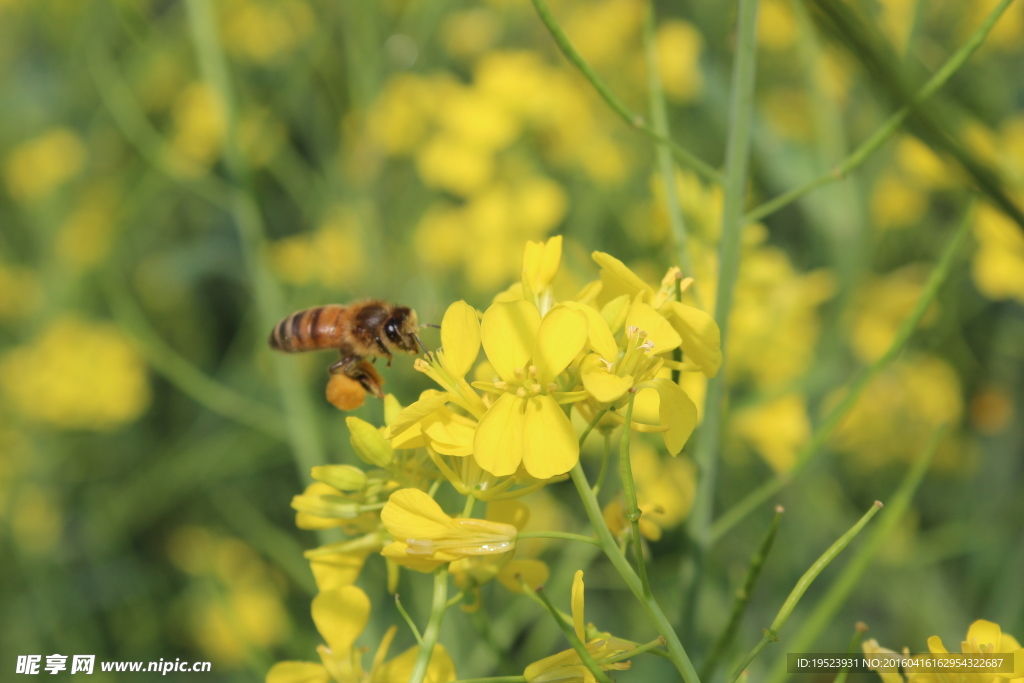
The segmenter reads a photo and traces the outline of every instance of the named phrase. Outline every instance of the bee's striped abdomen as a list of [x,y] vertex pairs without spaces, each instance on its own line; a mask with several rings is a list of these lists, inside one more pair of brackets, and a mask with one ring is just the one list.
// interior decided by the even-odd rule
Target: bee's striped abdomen
[[269,339],[270,346],[274,349],[289,352],[294,352],[338,348],[342,346],[342,323],[347,307],[339,305],[325,305],[296,312],[280,321],[275,327]]

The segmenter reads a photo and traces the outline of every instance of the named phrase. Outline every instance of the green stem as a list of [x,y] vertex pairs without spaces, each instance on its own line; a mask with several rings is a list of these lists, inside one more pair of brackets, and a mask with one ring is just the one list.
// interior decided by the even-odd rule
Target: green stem
[[580,534],[552,531],[545,531],[543,532],[520,532],[517,536],[517,540],[536,538],[543,538],[569,540],[586,543],[600,547],[602,543],[598,539]]
[[443,565],[434,571],[434,586],[431,613],[420,644],[416,660],[411,674],[408,683],[423,683],[437,642],[441,625],[447,606],[447,596],[448,574],[447,565]]
[[474,504],[475,506],[476,498],[472,495],[467,495],[465,504],[462,512],[461,517],[466,518],[471,517],[473,512]]
[[617,115],[629,126],[643,133],[656,142],[668,146],[680,161],[706,179],[716,183],[722,183],[722,174],[692,153],[648,126],[641,115],[631,110],[603,81],[575,49],[551,12],[546,0],[531,0],[539,16],[551,34],[562,53],[582,74]]
[[[750,142],[754,104],[754,86],[756,74],[756,33],[758,0],[739,0],[738,47],[733,69],[724,191],[724,199],[719,250],[719,267],[714,316],[720,330],[722,351],[726,352],[734,287],[739,268],[743,208],[746,195]],[[708,381],[704,415],[695,454],[699,476],[694,504],[687,527],[694,546],[694,556],[686,560],[694,563],[684,614],[684,632],[689,633],[696,615],[701,583],[706,565],[704,559],[711,544],[711,530],[726,387],[727,366],[724,362],[717,375]]]
[[610,458],[611,436],[611,429],[603,430],[603,446],[602,461],[597,480],[593,487],[594,495],[598,495],[604,484]]
[[617,545],[603,518],[600,506],[581,466],[578,462],[571,472],[571,477],[584,506],[586,513],[600,540],[603,550],[630,590],[644,608],[659,634],[665,638],[670,658],[686,683],[700,683],[700,679],[670,622],[653,597],[645,595],[639,578]]
[[841,551],[846,548],[853,539],[882,507],[882,502],[876,501],[857,523],[830,546],[804,574],[798,581],[777,614],[770,627],[765,629],[763,637],[732,675],[730,682],[734,683],[750,663],[767,644],[779,641],[778,634],[810,585]]
[[538,588],[535,592],[541,602],[550,613],[583,663],[599,683],[611,683],[610,680],[573,629],[562,619],[557,610],[548,598],[542,588]]
[[956,254],[966,238],[972,223],[973,201],[964,214],[956,231],[933,270],[913,310],[900,326],[892,343],[885,353],[856,377],[841,400],[829,413],[804,447],[799,451],[793,466],[788,472],[775,475],[773,479],[754,490],[716,521],[711,530],[712,542],[716,541],[765,501],[780,490],[811,461],[859,398],[866,385],[898,356],[928,309],[949,274]]
[[756,207],[743,218],[745,223],[756,222],[808,194],[818,188],[843,179],[859,167],[890,138],[901,128],[916,107],[935,94],[974,53],[983,43],[998,20],[1014,0],[1002,0],[968,39],[933,75],[908,103],[894,113],[866,140],[842,162],[832,170],[814,179]]
[[627,660],[649,651],[653,654],[659,654],[656,648],[666,645],[664,638],[660,637],[650,642],[642,645],[631,650],[619,654],[604,660],[607,663],[614,663]]
[[[930,464],[947,429],[941,426],[931,437],[914,464],[904,477],[885,510],[879,523],[815,606],[793,637],[789,647],[790,652],[809,651],[817,639],[832,621],[839,610],[857,585],[873,560],[903,518]],[[770,683],[779,683],[787,677],[785,660],[776,663],[768,679]]]
[[[217,94],[224,110],[226,135],[224,157],[232,182],[230,197],[230,210],[237,228],[247,270],[253,285],[255,301],[262,329],[269,330],[278,322],[283,310],[283,295],[262,258],[264,225],[251,185],[251,174],[239,147],[237,118],[226,58],[219,40],[211,4],[206,0],[186,0],[186,7],[193,39],[196,46],[202,77]],[[300,477],[310,482],[310,469],[324,462],[323,449],[314,417],[315,407],[300,382],[294,359],[275,353],[272,358],[283,400],[287,432]]]
[[639,526],[639,520],[642,514],[638,506],[634,482],[632,476],[630,456],[630,430],[628,426],[631,422],[636,392],[630,391],[626,410],[625,425],[620,441],[619,461],[620,471],[626,509],[626,516],[630,523],[633,544],[636,557],[637,568],[644,596],[650,598],[652,595],[647,575]]
[[[846,653],[849,657],[857,653],[862,639],[867,630],[867,626],[862,622],[858,622],[855,626],[854,632],[849,643]],[[844,683],[849,673],[849,666],[844,666],[836,677],[833,683]]]
[[779,506],[751,561],[742,587],[737,593],[729,620],[714,645],[700,672],[703,679],[710,679],[721,659],[730,649],[767,557],[773,545],[784,509]]
[[[670,147],[660,142],[656,148],[656,158],[665,197],[665,205],[679,265],[684,276],[692,277],[694,273],[691,256],[689,251],[687,230],[677,191],[675,170]],[[656,133],[667,139],[671,138],[668,121],[667,109],[658,66],[655,38],[655,9],[652,1],[648,8],[643,34],[644,51],[647,64],[649,103],[652,125]],[[699,308],[701,304],[695,283],[690,286]]]

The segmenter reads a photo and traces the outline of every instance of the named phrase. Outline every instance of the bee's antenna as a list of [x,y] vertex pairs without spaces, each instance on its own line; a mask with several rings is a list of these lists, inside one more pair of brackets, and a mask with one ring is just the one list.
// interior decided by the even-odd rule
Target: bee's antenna
[[430,357],[430,352],[419,337],[418,335],[414,334],[412,336],[422,349],[427,356]]
[[440,326],[436,324],[424,324],[420,326],[422,327],[420,328],[427,327],[433,328],[437,329],[440,329]]

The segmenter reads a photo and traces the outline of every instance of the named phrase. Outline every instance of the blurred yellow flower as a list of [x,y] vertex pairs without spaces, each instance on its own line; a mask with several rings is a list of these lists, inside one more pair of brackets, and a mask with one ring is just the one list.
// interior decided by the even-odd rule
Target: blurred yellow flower
[[795,45],[798,35],[798,28],[796,20],[788,4],[789,0],[764,0],[760,5],[757,32],[758,43],[767,49],[777,51],[784,51]]
[[220,12],[224,45],[234,55],[258,63],[268,63],[296,48],[314,30],[316,19],[309,6],[301,0],[276,0],[272,2],[253,0],[229,0],[222,4]]
[[110,184],[96,184],[86,189],[76,207],[60,227],[56,237],[55,249],[60,258],[77,272],[93,267],[102,262],[110,250],[116,226],[116,214],[119,208],[120,196]]
[[335,206],[328,210],[326,217],[314,233],[304,233],[276,240],[269,247],[269,255],[275,271],[283,281],[296,286],[302,286],[317,283],[330,288],[348,289],[358,282],[365,271],[365,259],[362,226],[354,211],[345,206]]
[[[193,82],[185,87],[175,100],[172,113],[173,127],[173,134],[170,140],[171,149],[179,156],[169,158],[175,171],[184,176],[192,175],[213,164],[220,157],[225,131],[226,122],[223,104],[217,94],[202,82]],[[186,160],[197,166],[180,163],[177,159]]]
[[445,48],[449,55],[455,58],[469,58],[478,56],[492,48],[501,33],[502,27],[502,17],[492,9],[481,7],[450,13],[441,25],[441,35]]
[[896,158],[903,171],[921,187],[931,190],[954,187],[960,184],[960,174],[958,170],[950,165],[926,144],[916,137],[905,135],[900,138],[896,150]]
[[[870,278],[858,294],[851,337],[851,345],[859,360],[864,363],[870,363],[881,357],[893,342],[900,326],[913,310],[921,294],[928,276],[928,269],[918,264],[911,264],[886,274]],[[933,304],[922,319],[922,326],[928,327],[936,320],[936,308]]]
[[732,418],[736,433],[747,442],[761,455],[774,471],[780,473],[788,471],[794,463],[798,449],[806,443],[810,436],[810,424],[807,414],[806,402],[803,396],[798,394],[789,394],[776,399],[737,411]]
[[494,172],[494,160],[492,151],[475,145],[459,136],[442,133],[434,136],[423,145],[416,155],[416,167],[420,177],[428,187],[448,191],[459,196],[468,196],[486,186]]
[[[696,491],[696,465],[687,457],[662,459],[651,445],[641,439],[634,439],[630,446],[630,458],[639,509],[643,512],[639,522],[642,535],[652,541],[660,540],[663,530],[677,526],[687,518],[692,507]],[[621,497],[616,497],[603,509],[604,518],[613,534],[617,537],[629,532],[629,523],[625,515],[625,508]]]
[[897,52],[902,55],[906,50],[910,35],[914,27],[915,15],[918,0],[880,0],[881,14],[879,21],[882,30],[893,44]]
[[993,299],[1005,299],[1012,298],[1024,303],[1024,236],[1017,225],[1003,213],[984,203],[977,209],[973,229],[979,245],[972,261],[972,271],[974,282],[982,294]]
[[30,483],[22,483],[11,508],[10,525],[12,536],[22,551],[31,555],[44,555],[53,551],[61,539],[64,525],[64,515],[54,491],[47,487]]
[[[266,683],[398,683],[406,683],[411,675],[419,648],[414,646],[391,660],[386,660],[388,650],[397,632],[397,627],[392,627],[385,633],[375,654],[369,671],[364,670],[362,664],[363,648],[354,648],[355,641],[367,626],[371,607],[369,599],[362,590],[352,585],[320,592],[312,601],[312,616],[317,629],[327,644],[316,647],[322,663],[288,661],[275,664],[266,675]],[[454,664],[443,645],[436,645],[431,657],[425,679],[426,683],[448,683],[456,679]]]
[[684,103],[695,101],[701,96],[703,89],[703,78],[700,68],[700,56],[703,46],[703,40],[698,30],[690,22],[674,19],[660,22],[656,32],[655,39],[659,72],[663,88],[667,96],[674,101]]
[[25,317],[37,309],[42,301],[42,292],[37,274],[32,269],[20,266],[7,264],[0,260],[0,319],[13,320]]
[[598,0],[576,5],[564,22],[565,31],[576,48],[588,62],[596,66],[607,65],[621,65],[621,61],[638,49],[640,28],[647,6],[639,0]]
[[[834,439],[837,448],[849,454],[851,463],[862,472],[869,473],[891,462],[902,462],[914,456],[940,425],[958,424],[964,409],[959,377],[946,361],[934,356],[915,354],[906,356],[875,378],[865,389],[854,406],[837,428]],[[935,463],[937,467],[959,468],[963,463],[952,459],[956,455],[940,451]],[[840,391],[830,396],[827,403],[832,405],[842,395]]]
[[129,340],[116,326],[83,320],[72,315],[63,315],[52,321],[32,343],[9,350],[0,357],[0,386],[13,407],[24,417],[64,428],[102,430],[113,429],[140,416],[150,404],[150,390],[144,362]]
[[928,208],[928,196],[926,190],[908,181],[898,173],[886,172],[876,182],[872,191],[870,207],[872,220],[877,229],[906,228],[915,225],[923,218]]
[[11,197],[20,202],[33,202],[44,198],[79,172],[86,161],[87,149],[77,133],[65,128],[54,128],[15,147],[4,162],[4,177]]

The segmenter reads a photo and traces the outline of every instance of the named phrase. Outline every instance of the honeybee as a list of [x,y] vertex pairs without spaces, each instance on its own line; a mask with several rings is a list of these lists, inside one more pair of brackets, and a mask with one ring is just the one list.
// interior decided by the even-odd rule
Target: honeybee
[[348,305],[330,304],[298,311],[281,320],[274,328],[268,341],[272,349],[288,352],[338,349],[342,358],[328,368],[332,376],[327,389],[328,400],[343,410],[352,410],[362,405],[366,392],[381,399],[383,379],[366,358],[387,357],[389,367],[395,352],[416,353],[423,345],[417,334],[419,328],[416,313],[409,308],[377,300],[367,300]]

